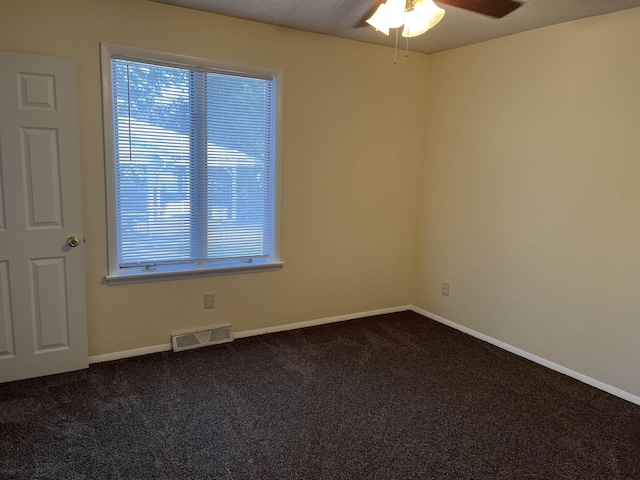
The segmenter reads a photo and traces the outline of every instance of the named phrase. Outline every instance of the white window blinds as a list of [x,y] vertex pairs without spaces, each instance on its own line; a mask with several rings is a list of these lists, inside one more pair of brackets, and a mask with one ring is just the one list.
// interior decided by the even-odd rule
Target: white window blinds
[[116,222],[119,266],[192,262],[213,262],[217,260],[265,258],[272,255],[273,219],[274,110],[275,82],[273,78],[263,78],[112,58],[112,80],[115,144]]

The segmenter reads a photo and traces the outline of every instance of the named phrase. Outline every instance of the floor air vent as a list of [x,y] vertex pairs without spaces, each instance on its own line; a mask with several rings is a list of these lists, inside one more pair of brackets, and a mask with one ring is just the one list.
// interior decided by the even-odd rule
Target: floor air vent
[[224,324],[211,327],[172,334],[172,339],[173,351],[180,351],[211,345],[233,341],[233,334],[230,324]]

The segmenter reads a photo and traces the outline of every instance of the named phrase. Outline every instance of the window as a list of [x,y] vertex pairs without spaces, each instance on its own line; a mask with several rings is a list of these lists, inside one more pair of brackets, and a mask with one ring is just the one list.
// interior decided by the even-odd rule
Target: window
[[279,127],[277,102],[282,73],[263,68],[231,67],[200,59],[103,44],[102,49],[109,229],[109,281],[180,274],[205,274],[240,269],[273,269],[281,266],[277,253],[277,147]]

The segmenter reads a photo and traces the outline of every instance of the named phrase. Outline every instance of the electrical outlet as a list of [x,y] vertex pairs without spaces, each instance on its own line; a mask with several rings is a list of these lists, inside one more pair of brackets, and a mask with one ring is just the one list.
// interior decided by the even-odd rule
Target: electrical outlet
[[450,284],[447,282],[443,282],[442,285],[442,295],[447,296],[449,296]]
[[213,309],[215,305],[214,298],[214,294],[212,293],[205,293],[204,296],[204,308],[207,309]]

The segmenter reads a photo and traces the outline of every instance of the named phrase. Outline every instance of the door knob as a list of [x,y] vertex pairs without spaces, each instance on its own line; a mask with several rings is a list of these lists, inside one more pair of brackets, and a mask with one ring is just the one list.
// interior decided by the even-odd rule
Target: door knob
[[75,236],[70,236],[67,240],[67,245],[71,247],[76,247],[79,245],[80,241],[78,237],[74,235]]

